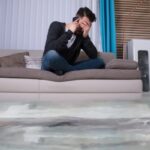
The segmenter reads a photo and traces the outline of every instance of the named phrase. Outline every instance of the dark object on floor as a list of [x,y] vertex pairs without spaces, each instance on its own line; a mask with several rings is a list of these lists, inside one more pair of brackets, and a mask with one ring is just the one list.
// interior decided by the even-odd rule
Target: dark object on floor
[[148,51],[144,50],[139,50],[138,53],[138,58],[139,70],[141,71],[141,75],[143,84],[143,91],[149,91],[149,64],[148,55]]

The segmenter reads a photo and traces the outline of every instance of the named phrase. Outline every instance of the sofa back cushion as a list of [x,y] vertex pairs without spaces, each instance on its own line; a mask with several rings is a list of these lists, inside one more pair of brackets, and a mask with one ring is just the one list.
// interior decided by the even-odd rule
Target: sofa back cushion
[[17,53],[6,56],[0,57],[0,67],[4,68],[7,67],[25,67],[25,64],[24,55],[29,55],[29,52],[20,52],[22,53]]
[[[5,66],[9,67],[13,67],[14,63],[15,65],[16,66],[19,66],[17,65],[16,64],[17,61],[18,63],[18,60],[14,61],[13,57],[14,59],[14,57],[18,57],[16,58],[19,59],[18,56],[20,57],[21,55],[21,61],[20,59],[22,65],[21,65],[19,65],[20,66],[22,67],[23,64],[24,67],[26,66],[27,67],[25,63],[25,61],[23,57],[27,54],[28,55],[30,55],[30,57],[37,58],[42,58],[43,50],[0,50],[0,57],[1,55],[0,60],[0,66],[5,67],[3,66],[7,67]],[[114,59],[114,57],[112,53],[108,53],[98,52],[99,57],[100,57],[104,60],[105,64],[109,62],[110,60]],[[76,62],[89,59],[89,58],[85,52],[83,51],[81,51],[79,56],[76,61]],[[3,57],[4,57],[8,60],[4,61],[3,62],[4,63],[1,63],[3,59],[4,60]],[[9,54],[10,57],[11,58],[7,59]],[[13,59],[13,61],[12,60],[9,59],[12,59]],[[11,60],[12,62],[10,63]],[[11,63],[13,62],[13,64]],[[26,52],[27,51],[29,52]],[[8,61],[9,60],[9,63]]]
[[113,54],[108,52],[109,53],[101,52],[100,51],[99,56],[104,60],[105,64],[106,64],[115,58]]
[[26,55],[23,57],[25,58],[26,68],[37,69],[41,69],[42,59],[41,57],[34,57]]
[[107,63],[105,67],[107,69],[137,69],[138,67],[138,63],[136,61],[123,59],[113,59]]

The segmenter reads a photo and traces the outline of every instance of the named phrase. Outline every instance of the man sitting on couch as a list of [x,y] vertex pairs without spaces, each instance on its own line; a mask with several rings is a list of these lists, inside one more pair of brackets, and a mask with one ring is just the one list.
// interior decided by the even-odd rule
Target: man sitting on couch
[[[59,75],[69,71],[79,70],[86,69],[93,69],[104,68],[105,65],[103,60],[97,56],[97,50],[96,48],[90,39],[88,35],[93,22],[97,20],[96,19],[95,15],[89,8],[85,7],[84,8],[80,8],[77,12],[75,17],[74,17],[72,22],[67,24],[66,23],[58,22],[53,22],[50,26],[47,37],[44,53],[43,52],[42,70],[46,70],[51,71]],[[87,55],[88,55],[89,59],[84,61],[76,62],[77,57],[79,56],[80,52],[82,48]]]

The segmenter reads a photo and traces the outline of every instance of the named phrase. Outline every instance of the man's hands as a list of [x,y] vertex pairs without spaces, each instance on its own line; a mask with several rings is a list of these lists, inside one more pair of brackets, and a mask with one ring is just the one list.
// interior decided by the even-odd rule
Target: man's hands
[[81,27],[83,30],[83,37],[86,38],[88,36],[91,25],[90,25],[86,22],[85,21],[81,23]]
[[73,33],[76,31],[79,26],[79,19],[76,20],[66,25],[67,29],[71,30]]
[[84,20],[80,20],[80,18],[66,25],[66,28],[70,30],[74,33],[78,30],[80,29],[84,32],[83,33],[80,31],[78,32],[81,32],[82,36],[85,38],[88,36],[90,28],[91,28],[91,23]]

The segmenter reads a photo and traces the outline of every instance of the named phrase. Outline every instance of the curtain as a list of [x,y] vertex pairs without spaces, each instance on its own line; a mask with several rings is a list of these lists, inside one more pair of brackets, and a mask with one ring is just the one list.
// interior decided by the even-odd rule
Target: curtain
[[91,29],[90,34],[91,39],[96,46],[98,50],[101,50],[100,35],[99,28],[100,24],[99,18],[100,20],[99,13],[99,0],[0,0],[0,48],[3,49],[30,49],[34,50],[39,49],[44,49],[47,34],[50,23],[54,21],[69,22],[71,22],[77,11],[80,7],[84,7],[86,6],[90,8],[96,15],[98,19],[96,23],[93,23],[93,25]]
[[115,57],[116,55],[116,34],[115,19],[115,15],[114,0],[100,0],[100,20],[101,36],[102,44],[102,48],[104,52],[110,52],[114,53]]

